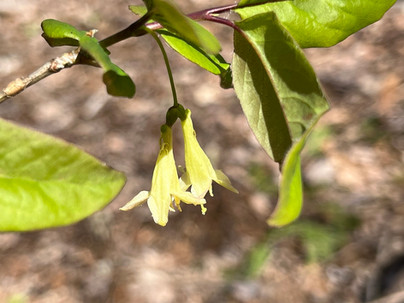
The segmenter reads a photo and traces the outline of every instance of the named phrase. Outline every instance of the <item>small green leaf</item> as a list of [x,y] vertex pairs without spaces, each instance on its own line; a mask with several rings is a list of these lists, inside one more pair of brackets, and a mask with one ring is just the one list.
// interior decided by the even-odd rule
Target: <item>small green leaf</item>
[[0,120],[0,231],[25,231],[67,225],[78,221],[101,209],[119,193],[125,182],[125,178],[123,174],[112,169],[75,147],[61,140]]
[[82,36],[86,34],[84,31],[80,31],[68,24],[57,20],[51,19],[45,19],[41,24],[43,32],[42,37],[47,41],[49,45],[53,47],[66,45],[73,46],[79,46],[79,40]]
[[121,97],[126,97],[130,98],[134,96],[135,92],[135,87],[133,82],[129,76],[121,69],[118,66],[114,65],[103,74],[103,81],[107,88],[107,92],[111,95]]
[[201,48],[209,54],[218,54],[222,50],[219,42],[214,35],[198,23],[187,17],[179,11],[179,10],[171,1],[165,0],[155,0],[151,2],[153,3],[151,10],[153,14],[152,19],[158,22],[162,25],[169,31],[179,36],[193,44]]
[[88,53],[101,66],[104,70],[103,80],[107,88],[108,93],[115,96],[119,96],[126,97],[130,98],[134,96],[135,92],[135,85],[129,76],[119,67],[112,63],[108,55],[105,50],[98,42],[95,38],[86,35],[81,37],[79,42],[82,49]]
[[300,153],[304,145],[300,141],[294,145],[287,155],[284,161],[284,165],[282,171],[281,181],[279,189],[279,197],[276,208],[267,221],[269,225],[278,227],[286,225],[298,218],[302,208],[303,200],[302,185],[300,161]]
[[251,5],[269,1],[253,0],[241,0],[239,6],[250,5],[234,10],[240,15],[243,20],[258,14],[268,12],[275,12],[281,23],[290,33],[302,48],[315,47],[328,47],[336,44],[357,31],[379,20],[383,15],[397,0],[301,0],[266,3],[259,5]]
[[230,67],[228,69],[223,71],[220,75],[220,86],[224,89],[234,88],[233,87],[233,82],[232,71]]
[[[196,45],[200,46],[203,49],[208,53],[213,55],[217,54],[221,51],[221,47],[220,43],[214,35],[208,30],[197,22],[189,18],[187,18],[187,19],[191,26],[195,35],[197,38]],[[191,37],[191,35],[187,34],[187,36],[181,35],[185,38]],[[188,39],[191,43],[195,43],[193,41]],[[184,30],[182,33],[185,32]]]
[[[188,60],[196,64],[210,72],[217,75],[220,75],[221,81],[221,87],[226,89],[232,87],[232,80],[230,66],[219,53],[215,55],[206,53],[203,49],[166,29],[156,30],[166,42],[172,48]],[[143,6],[130,5],[129,8],[134,14],[141,16],[145,15],[147,12],[147,8]]]
[[279,227],[286,225],[297,219],[301,211],[303,203],[303,195],[301,174],[300,155],[305,143],[317,121],[315,121],[310,128],[305,131],[303,135],[298,141],[294,143],[292,147],[287,154],[283,163],[281,180],[279,190],[279,196],[276,208],[267,221],[268,225]]
[[42,22],[43,36],[51,46],[59,46],[64,45],[79,46],[97,62],[104,70],[103,80],[107,88],[107,92],[111,95],[130,98],[134,96],[136,88],[135,85],[129,76],[120,68],[111,62],[108,51],[101,46],[96,38],[90,36],[84,31],[80,31],[68,24],[52,19],[47,19]]
[[129,5],[129,9],[136,15],[141,16],[145,15],[147,12],[147,7],[142,5]]
[[236,24],[243,32],[235,32],[235,51],[233,61],[233,71],[234,87],[250,126],[260,143],[271,157],[277,162],[282,162],[293,141],[297,141],[304,133],[328,108],[328,104],[323,94],[313,70],[298,45],[277,20],[274,13],[258,14]]
[[158,30],[158,32],[161,36],[169,45],[171,47],[180,54],[192,62],[214,74],[219,75],[225,71],[230,67],[230,64],[226,62],[221,55],[210,55],[197,46],[188,42],[182,38],[164,29],[162,30]]

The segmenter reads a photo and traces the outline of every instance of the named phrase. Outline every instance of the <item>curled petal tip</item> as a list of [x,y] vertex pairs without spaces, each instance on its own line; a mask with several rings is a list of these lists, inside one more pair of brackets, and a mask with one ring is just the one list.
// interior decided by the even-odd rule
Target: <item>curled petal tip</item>
[[229,178],[220,170],[215,170],[216,176],[216,180],[214,180],[215,182],[229,190],[233,192],[238,194],[239,193],[237,189],[234,187],[232,185]]
[[131,209],[141,205],[146,202],[149,196],[149,192],[147,191],[141,191],[130,201],[120,208],[120,210],[125,211],[127,211]]

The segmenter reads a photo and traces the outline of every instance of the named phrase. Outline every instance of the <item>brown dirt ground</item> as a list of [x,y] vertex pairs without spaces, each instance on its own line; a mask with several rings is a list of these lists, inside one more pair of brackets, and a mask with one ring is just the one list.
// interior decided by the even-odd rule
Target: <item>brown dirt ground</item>
[[[299,222],[319,223],[329,236],[322,240],[313,235],[320,245],[338,236],[334,224],[321,209],[326,204],[336,205],[360,221],[354,230],[342,225],[346,239],[321,261],[308,262],[307,238],[285,237],[270,246],[269,238],[273,231],[264,223],[276,201],[276,193],[269,187],[277,182],[277,168],[259,147],[248,127],[233,91],[220,89],[217,78],[199,69],[173,52],[169,52],[181,102],[192,110],[199,140],[217,165],[226,172],[240,192],[238,196],[216,186],[214,198],[208,198],[208,213],[203,217],[198,208],[189,206],[171,216],[166,228],[154,224],[146,206],[124,214],[117,209],[142,189],[148,189],[157,152],[159,129],[171,101],[169,87],[161,56],[152,40],[146,37],[124,41],[110,48],[113,60],[132,76],[137,85],[137,94],[133,100],[114,98],[106,94],[99,69],[81,66],[66,70],[46,79],[0,106],[0,116],[62,138],[79,146],[127,175],[128,181],[123,191],[109,206],[89,218],[71,226],[36,232],[0,234],[0,302],[66,303],[87,302],[277,302],[325,302],[366,302],[382,295],[382,302],[404,302],[403,262],[404,250],[404,153],[404,1],[399,1],[382,20],[329,49],[311,49],[306,51],[330,99],[332,110],[323,117],[306,149],[303,162],[303,175],[306,186],[304,212]],[[126,7],[133,2],[124,0],[100,1],[2,0],[0,4],[0,86],[4,87],[12,79],[29,73],[66,49],[50,49],[40,35],[40,22],[46,18],[60,19],[83,29],[98,28],[97,37],[104,37],[123,28],[135,19]],[[250,261],[249,253],[263,243],[271,249],[270,257],[263,263],[258,274],[248,276],[242,266]],[[212,30],[222,39],[225,58],[231,59],[231,30],[213,25]],[[267,174],[266,186],[258,186],[251,167],[258,167]],[[206,4],[195,1],[180,1],[185,12],[203,8]],[[209,6],[221,3],[210,0]]]

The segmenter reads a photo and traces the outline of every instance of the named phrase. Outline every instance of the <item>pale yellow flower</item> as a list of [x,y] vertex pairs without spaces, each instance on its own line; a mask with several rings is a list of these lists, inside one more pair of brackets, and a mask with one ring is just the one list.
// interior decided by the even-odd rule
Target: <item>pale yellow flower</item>
[[126,211],[142,204],[147,200],[147,203],[155,223],[164,226],[167,224],[169,210],[174,211],[173,201],[179,210],[181,210],[180,203],[182,201],[187,204],[200,205],[204,214],[206,210],[203,205],[206,203],[205,199],[195,196],[181,188],[177,172],[172,146],[172,130],[168,125],[163,125],[161,129],[160,150],[153,173],[151,189],[150,191],[142,191],[124,206],[120,209]]
[[187,108],[185,120],[181,120],[184,139],[185,151],[185,172],[181,177],[181,184],[183,189],[187,189],[190,185],[192,194],[199,198],[204,197],[209,190],[210,196],[213,196],[212,187],[212,181],[214,181],[220,185],[238,194],[238,191],[231,184],[230,180],[222,171],[214,169],[209,159],[198,143],[191,118],[191,112]]

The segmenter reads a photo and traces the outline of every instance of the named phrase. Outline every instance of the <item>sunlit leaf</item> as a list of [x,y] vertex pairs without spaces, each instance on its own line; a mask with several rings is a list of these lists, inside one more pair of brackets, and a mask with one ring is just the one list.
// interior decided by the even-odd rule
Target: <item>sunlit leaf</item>
[[328,108],[328,104],[318,83],[315,73],[297,44],[280,24],[272,12],[251,17],[236,24],[242,32],[235,31],[235,51],[233,61],[233,71],[234,87],[250,126],[261,145],[274,160],[281,163],[293,142],[298,140]]
[[285,158],[282,170],[281,182],[279,189],[279,196],[276,208],[267,221],[269,225],[278,227],[286,225],[297,219],[301,211],[303,203],[303,196],[300,161],[300,153],[304,145],[307,136],[307,132],[297,143],[295,143]]
[[37,132],[0,120],[0,231],[23,231],[67,225],[78,221],[101,209],[118,194],[125,182],[125,178],[122,173],[113,170],[86,153],[65,142]]
[[103,80],[107,88],[108,93],[115,96],[121,96],[130,98],[134,96],[135,92],[135,85],[131,79],[121,68],[116,65],[112,63],[108,55],[103,47],[102,48],[95,38],[85,35],[80,40],[80,46],[90,55],[91,55],[104,70]]
[[68,24],[57,20],[51,19],[45,19],[41,24],[43,32],[42,37],[47,41],[49,45],[53,47],[66,45],[73,46],[79,46],[79,40],[82,36],[86,34],[84,31],[80,31]]
[[173,49],[192,62],[214,74],[219,75],[228,69],[230,65],[226,62],[222,56],[218,55],[210,55],[197,46],[190,43],[178,36],[166,30],[158,30],[158,32],[162,37]]
[[108,93],[115,96],[119,96],[131,98],[135,93],[135,85],[129,76],[120,68],[111,62],[108,51],[103,48],[95,38],[90,36],[87,32],[78,30],[72,26],[66,23],[51,19],[47,19],[42,22],[43,36],[51,46],[59,46],[64,45],[79,46],[97,62],[104,70],[103,80],[106,85]]
[[129,5],[129,9],[136,15],[141,16],[145,15],[147,12],[147,7],[142,5]]
[[153,14],[152,19],[158,22],[162,25],[169,31],[176,34],[191,43],[201,48],[209,54],[218,54],[222,50],[219,42],[214,35],[198,23],[182,14],[176,6],[170,0],[154,0],[151,9]]
[[397,0],[303,0],[285,1],[251,6],[251,4],[257,3],[268,2],[259,0],[241,0],[239,6],[250,5],[243,8],[236,9],[236,12],[244,19],[261,13],[270,12],[275,12],[281,23],[290,33],[302,48],[313,47],[328,47],[334,45],[359,30],[380,19],[383,15]]

